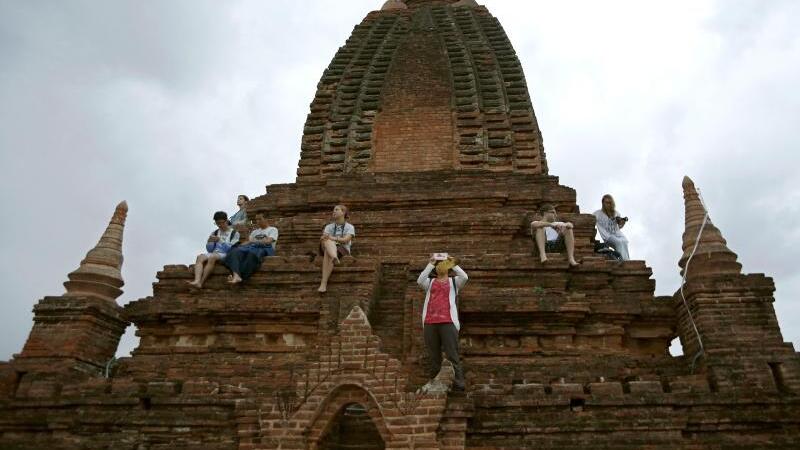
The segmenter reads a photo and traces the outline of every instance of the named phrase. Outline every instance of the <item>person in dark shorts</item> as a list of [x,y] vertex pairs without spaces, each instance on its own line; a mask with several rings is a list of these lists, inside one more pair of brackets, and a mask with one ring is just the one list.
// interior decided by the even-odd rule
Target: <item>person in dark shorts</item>
[[350,254],[352,242],[355,235],[355,229],[353,225],[347,222],[349,215],[348,209],[343,205],[338,205],[334,207],[332,214],[332,222],[325,226],[320,240],[319,253],[323,258],[321,283],[317,291],[324,294],[327,290],[327,284],[330,276],[333,270],[334,265],[339,263],[340,258]]
[[[457,294],[464,286],[468,280],[467,274],[457,265],[457,261],[452,257],[448,256],[440,261],[435,253],[418,278],[418,285],[427,293],[422,311],[423,335],[426,349],[431,363],[429,375],[432,380],[439,372],[441,368],[443,350],[453,367],[455,373],[453,389],[457,391],[463,391],[465,387],[463,368],[459,356],[459,335],[460,325],[457,307]],[[452,279],[449,274],[451,269],[455,275]],[[431,279],[430,274],[435,270],[436,275]]]
[[541,263],[547,262],[547,253],[560,253],[566,251],[568,258],[569,265],[573,267],[580,265],[574,258],[574,243],[573,224],[569,222],[564,222],[558,221],[557,215],[554,207],[549,204],[544,204],[540,209],[540,220],[535,220],[531,222],[531,233],[537,246]]

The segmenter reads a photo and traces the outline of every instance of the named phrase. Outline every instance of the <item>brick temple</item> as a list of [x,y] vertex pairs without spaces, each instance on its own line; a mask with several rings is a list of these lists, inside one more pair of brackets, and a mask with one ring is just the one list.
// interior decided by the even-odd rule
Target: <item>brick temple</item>
[[[745,274],[719,229],[712,223],[691,179],[682,180],[686,219],[679,265],[686,277],[682,295],[654,296],[655,282],[645,261],[613,262],[593,253],[594,216],[579,212],[575,192],[549,173],[541,136],[519,59],[498,20],[474,1],[389,1],[358,24],[322,75],[303,132],[296,183],[275,185],[247,205],[248,213],[264,212],[280,230],[279,256],[267,258],[254,277],[237,288],[226,284],[227,271],[219,266],[203,290],[189,290],[190,266],[168,265],[158,272],[152,295],[119,307],[123,234],[128,205],[119,204],[104,235],[65,282],[66,294],[41,299],[35,306],[33,327],[22,351],[0,366],[0,449],[254,450],[259,449],[713,449],[800,448],[800,359],[790,343],[784,343],[773,307],[774,281],[762,274]],[[467,392],[451,392],[452,368],[446,364],[435,380],[446,389],[418,391],[427,382],[420,316],[424,295],[414,280],[434,250],[460,255],[471,280],[460,294],[461,348],[467,379]],[[544,266],[535,258],[528,225],[538,207],[546,202],[555,205],[561,217],[574,223],[580,268],[570,269],[564,256],[553,254]],[[333,204],[348,204],[357,233],[352,255],[335,268],[327,294],[319,295],[320,260],[311,257]],[[132,323],[141,339],[131,356],[113,360],[122,333]],[[672,357],[667,349],[678,337],[685,356]]]

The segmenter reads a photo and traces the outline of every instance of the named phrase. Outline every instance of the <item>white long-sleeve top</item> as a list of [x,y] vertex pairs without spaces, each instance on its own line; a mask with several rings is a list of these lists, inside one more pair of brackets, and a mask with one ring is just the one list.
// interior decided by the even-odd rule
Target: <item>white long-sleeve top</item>
[[607,242],[610,237],[625,237],[616,221],[621,215],[618,211],[615,211],[613,218],[609,217],[601,208],[593,213],[596,219],[596,227],[603,241]]
[[[449,297],[449,302],[450,306],[449,311],[452,322],[458,331],[460,329],[460,323],[458,319],[458,312],[456,302],[456,292],[461,290],[468,280],[466,272],[458,266],[454,266],[452,269],[457,275],[451,279]],[[430,296],[431,279],[429,275],[435,266],[429,263],[419,276],[417,282],[420,287],[426,292],[426,295],[422,312],[422,316],[423,328]]]

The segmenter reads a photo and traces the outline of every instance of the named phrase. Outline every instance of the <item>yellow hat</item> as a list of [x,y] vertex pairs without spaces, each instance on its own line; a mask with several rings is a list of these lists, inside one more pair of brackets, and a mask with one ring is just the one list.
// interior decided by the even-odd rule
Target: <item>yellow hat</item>
[[456,265],[454,258],[450,257],[446,258],[448,259],[439,262],[436,266],[437,269],[441,268],[443,270],[445,269],[449,271],[451,269]]

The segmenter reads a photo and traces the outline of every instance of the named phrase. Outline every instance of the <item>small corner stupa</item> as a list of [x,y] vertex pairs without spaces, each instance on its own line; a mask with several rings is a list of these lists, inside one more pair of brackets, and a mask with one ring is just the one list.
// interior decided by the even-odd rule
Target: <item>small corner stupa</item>
[[96,246],[88,252],[78,269],[68,275],[69,280],[64,283],[66,290],[66,296],[91,296],[113,301],[122,294],[121,288],[124,284],[121,273],[121,268],[123,260],[122,249],[123,232],[128,209],[127,203],[124,201],[118,204],[107,228]]
[[[124,285],[120,271],[122,263],[122,241],[128,206],[123,200],[116,208],[111,220],[96,246],[89,251],[76,270],[68,275],[69,280],[64,283],[67,292],[60,296],[45,297],[34,306],[34,325],[20,354],[16,355],[13,364],[16,374],[16,392],[41,389],[48,393],[57,386],[56,380],[84,379],[88,374],[95,375],[102,373],[107,364],[114,356],[122,335],[129,324],[125,317],[123,309],[114,301],[122,292],[120,288]],[[21,384],[23,376],[26,384]]]
[[686,175],[682,181],[685,203],[685,230],[683,234],[683,254],[679,262],[680,267],[685,271],[687,262],[692,256],[692,275],[698,276],[705,273],[714,274],[735,274],[741,272],[741,266],[737,261],[737,255],[727,247],[727,243],[720,231],[711,221],[692,180]]

